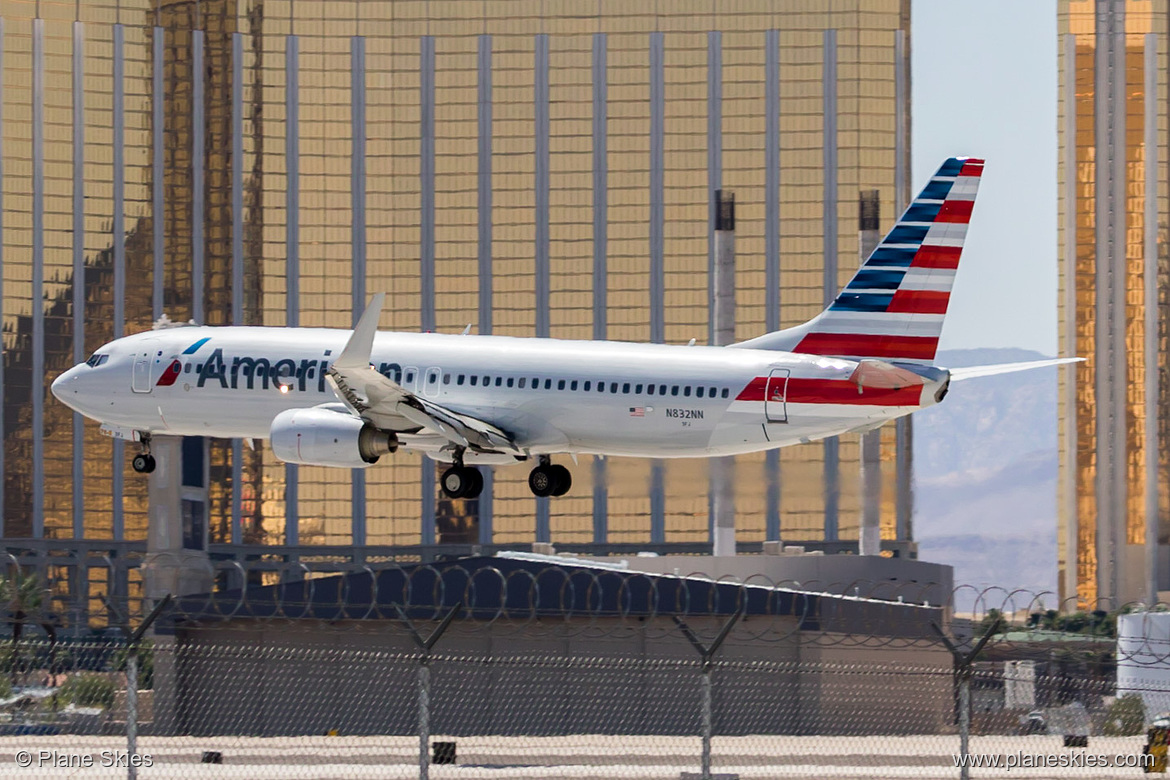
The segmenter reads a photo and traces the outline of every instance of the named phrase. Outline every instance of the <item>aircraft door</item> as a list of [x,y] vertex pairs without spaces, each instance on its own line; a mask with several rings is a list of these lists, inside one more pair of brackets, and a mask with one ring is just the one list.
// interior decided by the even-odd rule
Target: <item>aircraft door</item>
[[152,339],[140,343],[138,350],[133,354],[132,385],[132,391],[136,393],[150,393],[152,389],[152,372],[152,365],[156,362],[157,340]]
[[440,367],[429,367],[425,372],[423,384],[423,394],[428,397],[434,397],[439,395],[441,371]]
[[772,369],[768,378],[765,394],[765,414],[767,423],[788,423],[786,406],[787,390],[790,373],[790,369]]

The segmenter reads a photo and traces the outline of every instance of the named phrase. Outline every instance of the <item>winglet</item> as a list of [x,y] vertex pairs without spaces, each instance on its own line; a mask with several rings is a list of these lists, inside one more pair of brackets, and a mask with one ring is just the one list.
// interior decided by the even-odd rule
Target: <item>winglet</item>
[[337,368],[363,368],[369,365],[374,340],[384,300],[384,293],[380,292],[373,296],[369,304],[354,328],[351,336],[344,348],[332,365]]

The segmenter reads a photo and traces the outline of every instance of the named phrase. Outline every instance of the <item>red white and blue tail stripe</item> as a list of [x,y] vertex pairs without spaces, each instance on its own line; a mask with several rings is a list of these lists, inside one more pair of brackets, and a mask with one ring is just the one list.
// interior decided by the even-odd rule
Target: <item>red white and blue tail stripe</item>
[[870,358],[927,363],[933,362],[983,168],[983,160],[971,158],[947,159],[827,310],[806,324],[748,341],[736,346],[853,358]]

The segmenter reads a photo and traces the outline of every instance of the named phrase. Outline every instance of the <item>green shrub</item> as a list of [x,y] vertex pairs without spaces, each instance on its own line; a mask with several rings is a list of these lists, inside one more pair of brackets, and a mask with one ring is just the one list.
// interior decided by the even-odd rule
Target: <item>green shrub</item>
[[[153,644],[151,640],[145,639],[139,643],[138,658],[138,690],[153,689]],[[128,650],[122,649],[115,656],[112,666],[112,670],[125,672],[128,654]]]
[[60,689],[59,696],[63,701],[72,703],[80,707],[95,707],[110,708],[113,704],[116,686],[114,682],[104,675],[89,673],[84,673],[70,676]]
[[1145,716],[1143,703],[1139,694],[1129,693],[1118,698],[1108,709],[1103,729],[1105,736],[1129,736],[1141,734],[1144,729]]

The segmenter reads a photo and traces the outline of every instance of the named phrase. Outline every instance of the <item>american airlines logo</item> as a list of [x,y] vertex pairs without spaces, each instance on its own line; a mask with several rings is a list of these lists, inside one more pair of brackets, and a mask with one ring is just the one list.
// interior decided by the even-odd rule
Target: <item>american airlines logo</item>
[[[225,357],[222,348],[217,348],[201,363],[196,363],[192,370],[197,374],[196,387],[203,388],[210,383],[222,389],[280,389],[285,387],[303,392],[315,386],[316,392],[325,393],[325,383],[329,361],[325,359],[299,359],[286,357],[230,356]],[[183,361],[176,358],[166,368],[155,385],[162,387],[173,385],[185,370]],[[378,367],[379,373],[396,382],[400,380],[402,368],[399,364],[384,362]]]

